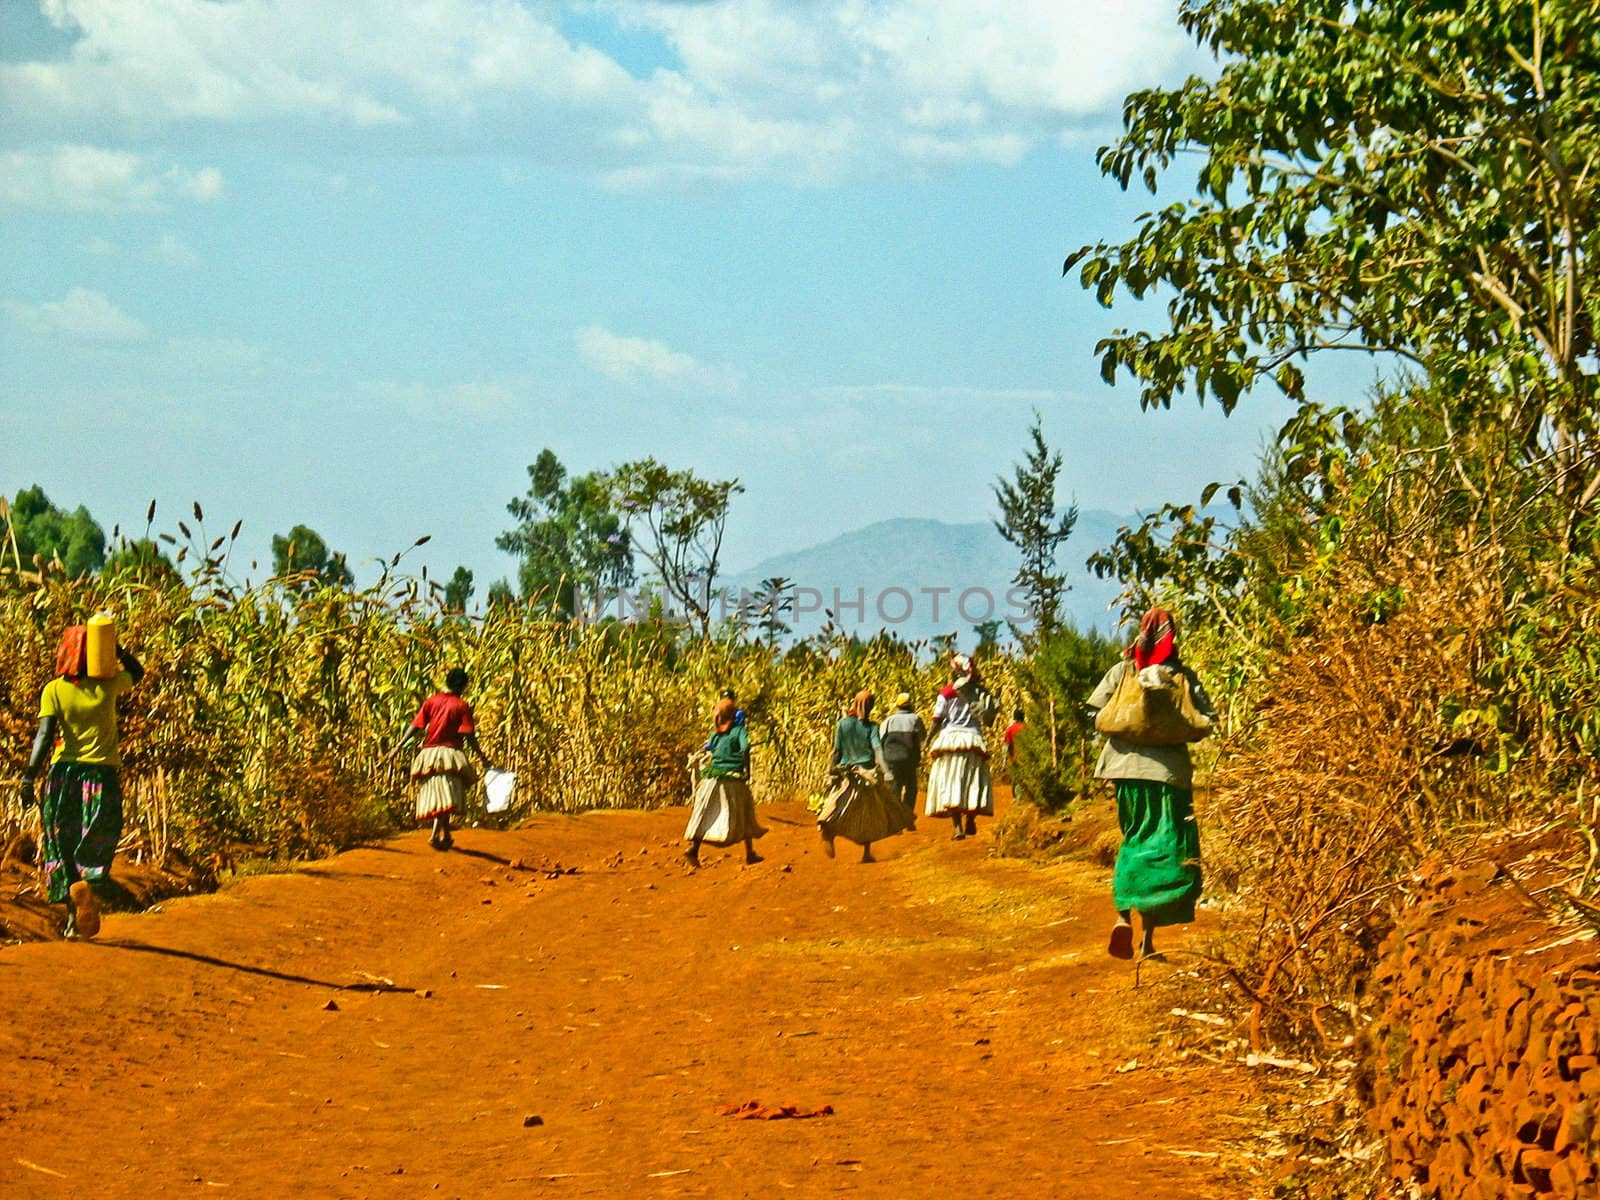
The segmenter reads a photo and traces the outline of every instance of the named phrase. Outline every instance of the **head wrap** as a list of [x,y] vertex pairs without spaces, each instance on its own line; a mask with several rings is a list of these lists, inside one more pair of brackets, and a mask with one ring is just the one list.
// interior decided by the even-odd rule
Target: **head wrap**
[[736,705],[734,701],[725,697],[719,700],[714,709],[713,718],[715,733],[725,733],[732,729],[736,722]]
[[856,695],[848,713],[864,721],[868,719],[875,700],[874,693],[869,689],[863,689]]
[[896,707],[903,708],[910,706],[911,698],[909,692],[901,692],[896,696],[895,703]]
[[981,678],[974,659],[964,654],[956,653],[950,657],[950,669],[953,687],[959,689],[980,682]]
[[56,659],[56,674],[75,681],[87,674],[87,633],[85,625],[74,625],[64,628]]
[[1172,614],[1164,608],[1153,607],[1146,612],[1141,620],[1139,635],[1129,649],[1129,653],[1139,669],[1168,662],[1176,657],[1176,624]]

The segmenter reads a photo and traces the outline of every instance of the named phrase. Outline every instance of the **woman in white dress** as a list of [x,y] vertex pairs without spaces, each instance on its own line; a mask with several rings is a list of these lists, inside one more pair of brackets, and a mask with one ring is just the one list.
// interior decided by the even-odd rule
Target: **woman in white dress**
[[931,761],[925,815],[932,816],[950,815],[954,826],[954,840],[961,840],[976,833],[976,817],[993,815],[993,791],[987,752],[977,708],[980,678],[972,658],[957,653],[951,657],[951,682],[940,691],[933,712],[934,735],[929,751]]

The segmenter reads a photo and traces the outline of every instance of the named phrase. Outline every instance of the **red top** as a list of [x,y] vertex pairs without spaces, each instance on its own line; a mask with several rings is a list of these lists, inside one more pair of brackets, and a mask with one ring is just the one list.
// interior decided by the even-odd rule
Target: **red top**
[[462,749],[464,736],[476,733],[471,706],[458,695],[448,692],[438,692],[424,702],[412,723],[413,728],[424,730],[424,747],[439,746]]
[[1025,729],[1025,723],[1020,721],[1013,721],[1004,732],[1003,740],[1006,747],[1008,760],[1015,760],[1015,748],[1014,741],[1018,733]]

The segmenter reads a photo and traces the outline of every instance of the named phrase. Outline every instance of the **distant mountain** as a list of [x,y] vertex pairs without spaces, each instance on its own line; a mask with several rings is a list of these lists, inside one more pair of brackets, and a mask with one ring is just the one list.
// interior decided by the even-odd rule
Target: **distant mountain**
[[[1018,553],[988,524],[950,524],[931,519],[899,518],[882,521],[810,548],[775,556],[726,577],[728,587],[758,592],[762,579],[781,577],[795,582],[798,615],[791,622],[799,633],[815,632],[831,609],[838,624],[866,638],[885,628],[910,641],[956,632],[963,646],[973,642],[973,626],[989,617],[1025,622],[1025,614],[1012,591]],[[1096,510],[1081,512],[1071,538],[1062,546],[1058,561],[1068,581],[1065,609],[1078,627],[1110,630],[1115,622],[1107,608],[1118,592],[1115,582],[1095,579],[1082,564],[1089,555],[1108,544],[1132,517]]]

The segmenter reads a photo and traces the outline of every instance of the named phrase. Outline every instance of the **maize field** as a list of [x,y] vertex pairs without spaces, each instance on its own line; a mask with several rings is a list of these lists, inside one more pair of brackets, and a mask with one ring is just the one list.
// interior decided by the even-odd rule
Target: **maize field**
[[[449,667],[465,667],[482,745],[494,764],[517,772],[517,813],[682,804],[692,789],[686,761],[708,736],[710,711],[724,687],[734,689],[748,717],[753,744],[753,786],[760,801],[802,798],[822,790],[834,721],[863,686],[877,692],[880,716],[900,691],[909,691],[925,718],[944,674],[926,644],[820,637],[783,650],[737,635],[703,641],[665,624],[587,624],[548,620],[533,605],[500,605],[474,617],[447,610],[426,578],[398,574],[399,554],[377,582],[361,591],[326,585],[308,574],[235,584],[227,571],[232,539],[189,536],[188,579],[161,564],[70,580],[42,565],[38,572],[0,571],[0,778],[5,780],[0,846],[13,844],[35,818],[21,809],[16,785],[33,741],[39,693],[51,675],[61,630],[104,608],[116,615],[119,641],[137,655],[149,673],[119,704],[126,812],[124,849],[163,863],[170,855],[217,873],[244,859],[312,856],[403,828],[410,821],[409,754],[394,753],[421,700],[439,688]],[[1008,689],[1009,662],[984,664],[997,694]]]

